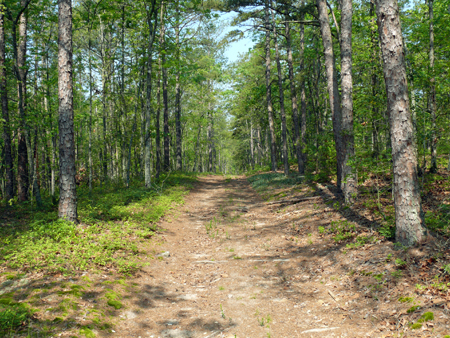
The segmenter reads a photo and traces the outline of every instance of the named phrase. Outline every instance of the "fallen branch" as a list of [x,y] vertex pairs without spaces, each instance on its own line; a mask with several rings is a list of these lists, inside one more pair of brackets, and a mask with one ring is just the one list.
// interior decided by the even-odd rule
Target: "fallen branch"
[[331,297],[336,303],[341,310],[346,311],[347,311],[347,309],[339,304],[338,299],[330,290],[327,290],[329,295],[331,296]]
[[323,196],[315,196],[311,197],[306,197],[293,199],[276,201],[271,202],[267,203],[268,205],[281,204],[295,204],[300,202],[309,200],[318,199],[322,197]]

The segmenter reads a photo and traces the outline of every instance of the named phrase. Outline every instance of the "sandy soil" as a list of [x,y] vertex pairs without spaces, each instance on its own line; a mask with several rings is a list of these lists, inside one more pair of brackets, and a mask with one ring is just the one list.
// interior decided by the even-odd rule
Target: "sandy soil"
[[[392,266],[385,261],[389,252],[395,253],[390,242],[384,242],[348,252],[328,238],[317,233],[317,227],[342,217],[332,212],[319,200],[306,201],[280,211],[269,206],[255,193],[243,177],[229,181],[217,176],[201,177],[187,199],[186,204],[162,222],[165,242],[158,248],[160,256],[148,266],[136,281],[135,296],[120,316],[123,320],[115,327],[116,337],[329,337],[443,337],[445,331],[449,332],[448,307],[441,304],[433,309],[435,321],[425,322],[420,330],[409,330],[408,324],[425,311],[408,314],[409,302],[399,302],[398,297],[409,295],[411,284],[397,279],[386,280],[385,291],[379,293],[371,287],[371,269],[388,271]],[[416,294],[413,303],[422,305],[433,297],[421,299]]]

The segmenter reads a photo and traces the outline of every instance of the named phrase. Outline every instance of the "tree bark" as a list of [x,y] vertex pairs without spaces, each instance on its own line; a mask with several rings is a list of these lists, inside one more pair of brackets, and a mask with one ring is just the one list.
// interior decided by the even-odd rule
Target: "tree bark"
[[265,60],[266,68],[265,72],[266,88],[266,99],[268,111],[268,115],[270,136],[270,145],[271,167],[272,171],[277,171],[277,160],[276,139],[274,125],[273,108],[272,104],[271,89],[271,68],[270,45],[270,30],[269,7],[269,0],[265,0],[265,14],[264,21],[266,33],[265,40]]
[[59,27],[58,42],[58,66],[59,130],[60,172],[60,198],[58,214],[59,218],[65,219],[72,222],[77,222],[77,201],[75,175],[76,175],[75,158],[74,125],[73,98],[73,80],[72,76],[73,72],[72,51],[72,7],[71,0],[59,0],[58,10],[59,14],[58,27]]
[[429,107],[431,119],[431,163],[430,172],[435,173],[437,172],[437,150],[436,121],[436,92],[435,87],[434,64],[435,59],[434,52],[434,23],[433,4],[434,0],[428,0],[429,12],[429,45],[430,43],[429,58],[430,66],[429,71],[431,76],[430,80],[429,95]]
[[[151,187],[151,147],[152,149],[151,140],[151,122],[152,108],[151,104],[152,84],[152,78],[153,46],[156,34],[157,16],[155,5],[156,0],[153,0],[151,10],[147,14],[147,20],[149,32],[149,39],[147,49],[148,58],[147,63],[147,74],[146,81],[147,89],[146,94],[145,117],[145,123],[144,142],[145,146],[144,157],[144,162],[145,168],[144,170],[145,184],[146,189]],[[161,15],[163,20],[163,7],[161,10]],[[151,22],[153,18],[154,23]]]
[[[13,46],[15,53],[15,71],[18,82],[19,127],[18,140],[18,197],[20,201],[28,201],[29,178],[27,154],[26,133],[27,133],[26,126],[26,83],[27,71],[26,67],[27,27],[27,16],[25,11],[23,11],[19,20],[19,40],[17,45],[16,40],[16,33],[15,24],[13,24]],[[21,0],[22,7],[25,7],[25,0]]]
[[164,171],[167,172],[170,170],[170,138],[169,121],[168,98],[168,92],[167,83],[168,77],[167,73],[166,56],[166,50],[165,33],[164,14],[164,10],[165,2],[162,2],[161,9],[161,33],[162,63],[163,92],[163,103],[164,109],[163,113],[164,135]]
[[331,31],[329,22],[327,5],[325,0],[317,0],[317,4],[319,15],[320,27],[324,49],[326,73],[327,75],[327,88],[329,96],[330,106],[332,117],[336,152],[337,166],[337,186],[340,191],[342,184],[342,165],[343,161],[342,132],[342,118],[339,93],[337,76]]
[[380,38],[383,61],[383,69],[386,87],[388,112],[389,112],[394,180],[394,192],[396,223],[396,240],[404,245],[409,246],[424,240],[426,235],[421,207],[421,201],[417,176],[417,164],[416,145],[414,141],[408,94],[405,61],[403,51],[403,45],[401,27],[397,0],[376,0],[376,9],[378,29]]
[[354,145],[353,114],[353,104],[352,55],[352,0],[341,0],[341,39],[340,43],[341,51],[341,79],[342,101],[342,145],[343,149],[342,176],[341,188],[344,194],[346,203],[354,203],[357,195],[357,175],[356,170],[350,166],[348,162],[355,156]]
[[180,19],[180,15],[179,0],[176,0],[176,24],[175,28],[176,38],[176,86],[176,112],[175,117],[176,121],[176,170],[180,171],[183,169],[182,164],[182,143],[181,120],[181,98],[180,75]]
[[[289,75],[290,88],[292,107],[292,116],[294,127],[293,129],[294,133],[293,137],[294,141],[294,146],[297,159],[298,168],[299,174],[304,174],[304,167],[302,149],[302,143],[300,137],[300,125],[298,111],[297,93],[295,89],[294,76],[293,60],[292,51],[292,45],[291,32],[290,25],[288,21],[288,16],[286,16],[285,21],[285,30],[286,40],[287,56]],[[304,30],[301,30],[300,35],[301,42],[300,55],[301,68],[302,70],[304,43],[303,45],[304,34]],[[303,84],[303,78],[302,81]]]
[[[3,122],[3,132],[2,136],[4,143],[4,159],[6,179],[5,188],[5,197],[8,201],[14,197],[14,182],[13,163],[11,147],[11,135],[9,115],[8,107],[7,84],[5,61],[6,56],[5,53],[5,32],[3,8],[1,8],[0,15],[0,90]],[[1,2],[0,6],[4,6],[3,0]]]
[[283,82],[281,65],[279,53],[276,25],[274,12],[272,9],[272,20],[274,39],[275,52],[277,68],[278,77],[279,97],[280,106],[281,126],[282,131],[281,135],[282,139],[282,149],[284,169],[284,173],[287,177],[289,174],[289,160],[288,156],[287,135],[286,116],[285,112],[284,97]]

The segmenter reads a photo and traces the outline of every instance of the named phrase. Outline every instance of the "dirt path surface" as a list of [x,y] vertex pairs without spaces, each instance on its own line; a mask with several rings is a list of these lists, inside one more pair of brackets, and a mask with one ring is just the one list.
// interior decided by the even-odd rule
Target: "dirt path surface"
[[347,296],[355,295],[355,304],[351,305],[352,299],[341,300],[342,290],[351,290],[344,280],[321,277],[329,267],[338,264],[334,259],[333,245],[305,243],[296,243],[288,240],[291,220],[277,215],[268,208],[244,178],[229,181],[217,176],[201,177],[182,207],[160,224],[165,229],[164,242],[158,249],[160,256],[147,267],[135,282],[135,299],[120,316],[122,320],[116,327],[114,336],[127,337],[296,337],[353,337],[376,336],[373,332],[372,314],[366,310],[376,306],[373,299],[359,298],[360,294],[350,292]]

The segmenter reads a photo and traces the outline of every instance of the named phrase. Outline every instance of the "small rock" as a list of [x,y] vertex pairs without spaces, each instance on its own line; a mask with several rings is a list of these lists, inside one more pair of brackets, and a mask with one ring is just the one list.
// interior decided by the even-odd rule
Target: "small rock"
[[167,251],[162,253],[158,255],[157,256],[157,257],[161,257],[166,258],[170,257],[170,253],[171,252]]

